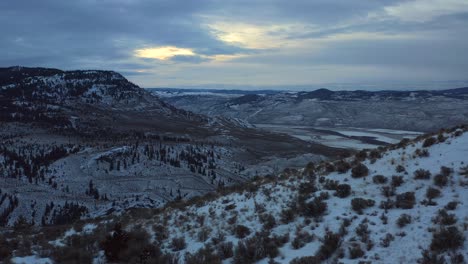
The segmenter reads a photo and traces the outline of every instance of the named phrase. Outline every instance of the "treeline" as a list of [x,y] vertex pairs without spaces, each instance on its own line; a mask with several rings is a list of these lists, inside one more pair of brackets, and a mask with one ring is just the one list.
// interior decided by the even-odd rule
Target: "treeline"
[[4,208],[3,211],[0,211],[0,226],[6,226],[8,223],[9,218],[12,212],[18,207],[19,203],[18,199],[16,196],[6,193],[2,193],[2,191],[0,188],[0,208]]
[[[43,183],[46,179],[46,174],[50,164],[71,154],[76,153],[80,150],[80,146],[70,144],[66,145],[30,144],[19,146],[13,143],[10,145],[15,147],[14,148],[6,146],[7,144],[0,148],[0,154],[3,158],[3,160],[0,164],[0,176],[14,178],[27,177],[30,183],[37,183],[40,179]],[[49,177],[49,184],[51,184]]]

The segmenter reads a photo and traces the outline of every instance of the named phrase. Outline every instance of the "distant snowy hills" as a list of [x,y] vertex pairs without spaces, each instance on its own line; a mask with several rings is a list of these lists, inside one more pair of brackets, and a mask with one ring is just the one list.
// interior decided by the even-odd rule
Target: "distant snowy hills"
[[194,112],[212,116],[216,115],[244,119],[253,124],[297,125],[308,126],[380,128],[428,132],[468,121],[468,88],[457,88],[459,89],[424,91],[425,90],[411,91],[334,91],[323,89],[307,92],[286,92],[264,93],[260,91],[235,95],[231,92],[224,94],[220,91],[198,94],[194,91],[182,91],[176,90],[171,93],[168,88],[162,91],[149,89],[154,93],[159,94],[164,100],[178,107]]

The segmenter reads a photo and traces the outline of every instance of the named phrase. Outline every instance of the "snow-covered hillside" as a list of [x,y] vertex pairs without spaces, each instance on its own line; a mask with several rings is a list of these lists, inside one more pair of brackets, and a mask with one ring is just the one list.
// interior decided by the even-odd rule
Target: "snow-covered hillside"
[[[350,158],[333,162],[312,163],[302,170],[287,170],[277,177],[262,178],[242,186],[227,189],[183,203],[173,203],[160,210],[142,209],[129,211],[121,216],[92,221],[96,228],[84,228],[88,222],[78,223],[45,239],[23,256],[39,255],[59,263],[67,263],[75,251],[74,259],[97,263],[254,263],[415,263],[466,263],[468,256],[465,240],[468,234],[468,126],[462,126],[435,134],[418,137],[415,141],[404,140],[398,144],[373,150],[362,151]],[[36,231],[36,237],[43,231]]]
[[286,167],[287,162],[302,167],[309,160],[319,160],[338,155],[341,150],[302,141],[286,135],[257,130],[242,120],[223,118],[211,118],[178,109],[165,103],[147,91],[129,82],[120,74],[110,71],[64,71],[53,69],[13,67],[0,69],[0,227],[14,225],[19,219],[35,225],[48,225],[67,224],[84,217],[90,218],[121,212],[129,208],[142,207],[157,208],[170,201],[202,195],[221,186],[237,184],[259,175],[267,175]]

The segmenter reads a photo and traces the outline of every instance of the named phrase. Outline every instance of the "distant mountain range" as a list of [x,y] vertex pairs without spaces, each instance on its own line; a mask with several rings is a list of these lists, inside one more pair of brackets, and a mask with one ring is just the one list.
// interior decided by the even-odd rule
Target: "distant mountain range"
[[464,96],[468,95],[468,87],[463,87],[461,88],[439,90],[380,90],[376,91],[358,90],[351,91],[345,90],[339,91],[335,91],[324,88],[318,89],[311,91],[299,91],[277,90],[263,90],[223,89],[175,88],[145,88],[149,91],[167,96],[171,95],[173,96],[191,94],[208,94],[231,95],[272,95],[285,93],[290,94],[297,94],[302,99],[307,99],[314,98],[323,100],[364,99],[368,99],[376,96],[385,97],[402,98],[410,96],[424,97],[435,96],[444,96],[451,97]]
[[326,89],[320,89],[308,92],[287,92],[281,91],[266,93],[259,91],[226,96],[222,91],[211,93],[182,92],[166,90],[162,92],[155,90],[151,92],[158,94],[166,101],[182,109],[211,116],[219,115],[229,117],[244,119],[253,124],[267,124],[288,125],[345,127],[382,128],[419,131],[431,131],[444,127],[468,122],[468,87],[444,90],[391,91],[366,91],[362,90],[350,91],[333,91]]

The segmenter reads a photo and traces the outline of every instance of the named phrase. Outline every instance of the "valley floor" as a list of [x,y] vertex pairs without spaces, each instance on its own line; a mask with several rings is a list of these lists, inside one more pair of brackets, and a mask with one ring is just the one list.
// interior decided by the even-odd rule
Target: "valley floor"
[[257,128],[280,133],[285,133],[302,140],[322,144],[331,147],[344,148],[356,150],[369,149],[388,144],[394,144],[399,142],[404,138],[412,139],[424,133],[419,132],[385,129],[377,129],[349,127],[328,127],[306,126],[283,125],[271,124],[254,124]]

